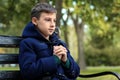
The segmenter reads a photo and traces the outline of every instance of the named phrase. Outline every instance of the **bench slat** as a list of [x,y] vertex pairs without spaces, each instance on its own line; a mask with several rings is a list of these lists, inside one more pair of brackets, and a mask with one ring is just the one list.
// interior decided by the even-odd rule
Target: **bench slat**
[[17,53],[15,54],[0,54],[0,64],[17,64],[18,62],[18,54]]
[[0,80],[23,80],[20,74],[20,71],[0,71]]
[[0,36],[0,47],[7,47],[5,48],[9,47],[7,48],[11,47],[9,48],[15,47],[19,47],[19,44],[22,39],[21,37],[17,36]]

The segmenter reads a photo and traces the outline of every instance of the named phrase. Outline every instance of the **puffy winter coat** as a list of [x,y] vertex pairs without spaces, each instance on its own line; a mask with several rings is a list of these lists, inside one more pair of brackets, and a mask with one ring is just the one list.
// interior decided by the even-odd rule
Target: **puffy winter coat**
[[[20,44],[19,55],[19,60],[20,70],[22,75],[25,80],[45,80],[44,77],[50,76],[53,78],[49,80],[75,80],[78,75],[79,75],[80,69],[76,62],[74,60],[71,56],[69,51],[66,46],[64,42],[60,40],[56,34],[54,32],[50,37],[50,41],[46,40],[41,34],[35,27],[33,23],[32,25],[32,22],[29,22],[25,28],[22,35],[23,39]],[[60,62],[58,62],[53,54],[53,46],[55,45],[63,45],[68,50],[67,55],[70,65],[70,66],[71,67],[67,68]]]

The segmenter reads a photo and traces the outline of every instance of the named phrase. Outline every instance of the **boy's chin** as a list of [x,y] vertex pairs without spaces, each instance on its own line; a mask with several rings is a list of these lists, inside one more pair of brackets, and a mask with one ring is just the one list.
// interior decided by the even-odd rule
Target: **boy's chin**
[[53,32],[49,34],[50,35],[54,34],[53,33]]
[[54,33],[48,35],[50,35],[50,36]]
[[50,33],[50,36],[54,34],[53,32],[51,35]]

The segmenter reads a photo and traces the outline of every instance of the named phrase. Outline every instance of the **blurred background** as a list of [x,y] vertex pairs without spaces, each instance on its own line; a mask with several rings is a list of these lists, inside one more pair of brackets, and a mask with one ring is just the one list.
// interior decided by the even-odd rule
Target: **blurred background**
[[[27,23],[30,21],[30,13],[31,9],[36,3],[41,2],[46,2],[54,6],[57,10],[57,20],[56,25],[59,29],[59,35],[61,39],[65,41],[67,45],[71,52],[71,54],[81,68],[81,73],[91,73],[98,72],[106,70],[112,70],[118,72],[120,72],[120,0],[0,0],[0,35],[2,35],[21,36],[22,31]],[[0,48],[0,53],[5,53],[11,51],[15,52],[19,50],[6,49]],[[96,80],[104,80],[102,79],[93,79]],[[114,79],[110,77],[110,80],[114,80]],[[86,80],[88,79],[83,79]]]

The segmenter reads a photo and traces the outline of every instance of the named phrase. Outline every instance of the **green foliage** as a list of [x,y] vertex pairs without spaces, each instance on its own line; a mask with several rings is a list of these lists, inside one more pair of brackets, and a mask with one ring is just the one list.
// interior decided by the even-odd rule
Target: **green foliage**
[[2,5],[0,7],[0,13],[1,11],[0,16],[1,14],[0,20],[1,24],[5,25],[3,26],[1,26],[0,33],[0,34],[9,35],[21,35],[22,30],[27,22],[30,21],[30,14],[31,8],[36,2],[36,0],[30,0],[32,1],[26,0],[1,0]]
[[[93,47],[101,49],[106,48],[106,47],[111,46],[113,45],[113,35],[109,35],[110,33],[108,33],[106,35],[102,35],[102,36],[98,34],[97,34],[97,32],[96,32],[96,34],[95,34],[91,36],[91,41],[90,42]],[[97,31],[97,30],[96,30]]]
[[109,66],[116,66],[120,65],[120,57],[119,59],[120,56],[119,51],[120,53],[120,49],[117,47],[110,47],[102,49],[97,49],[90,46],[85,50],[86,59],[88,67],[89,66],[102,66],[100,65]]
[[[86,21],[88,24],[90,28],[90,32],[91,38],[90,43],[94,46],[92,47],[101,48],[107,48],[105,47],[114,45],[113,40],[114,42],[115,37],[113,37],[117,34],[115,34],[118,29],[119,31],[119,27],[118,23],[120,18],[119,19],[120,14],[116,11],[116,7],[117,8],[120,6],[118,2],[117,1],[109,0],[110,3],[107,2],[107,0],[103,1],[105,0],[97,0],[99,1],[95,0],[95,1],[90,0],[87,2],[89,2],[91,6],[92,6],[94,7],[90,9],[92,10],[89,9],[89,14],[88,18],[90,19],[86,20]],[[115,16],[112,16],[113,15]]]

